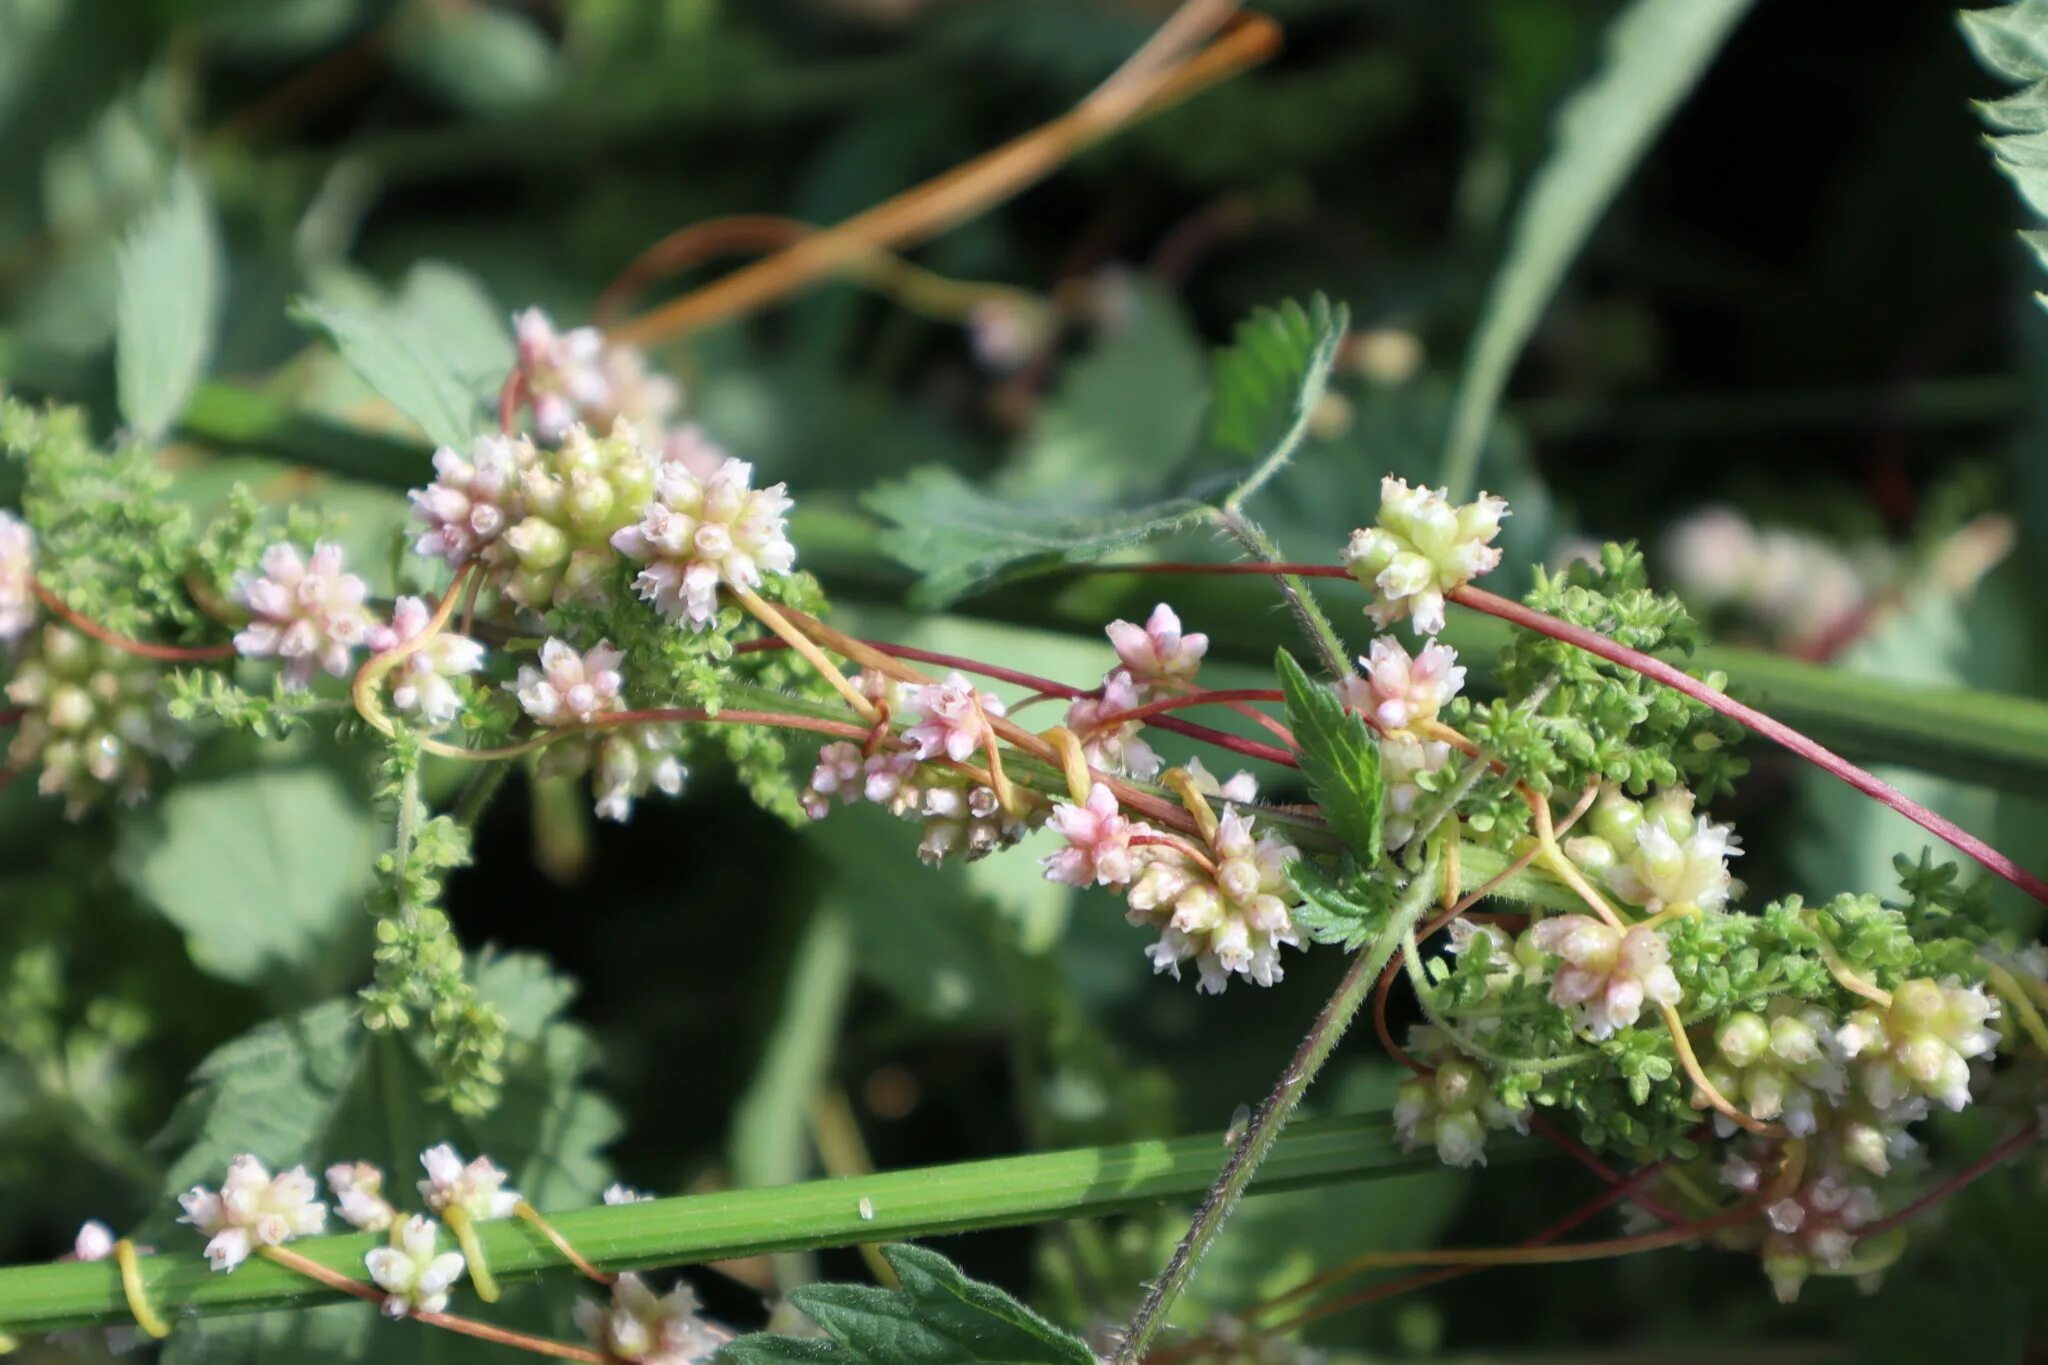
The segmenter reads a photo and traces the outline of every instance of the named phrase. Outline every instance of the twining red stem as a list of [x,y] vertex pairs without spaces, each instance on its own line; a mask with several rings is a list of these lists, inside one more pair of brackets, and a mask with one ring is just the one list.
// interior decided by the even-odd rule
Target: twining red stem
[[1893,1213],[1871,1224],[1859,1232],[1859,1238],[1873,1237],[1906,1222],[1949,1198],[2044,1137],[2044,1123],[2029,1123],[2011,1134],[1969,1166],[1951,1176],[1940,1185]]
[[512,435],[518,410],[524,397],[524,371],[515,367],[508,376],[500,391],[498,407],[498,415],[502,435]]
[[1248,688],[1196,691],[1162,698],[1127,709],[1102,715],[1095,724],[1105,728],[1131,721],[1149,721],[1168,712],[1202,705],[1257,701],[1276,702],[1284,700],[1284,693],[1274,689],[1252,689]]
[[1582,627],[1568,623],[1468,584],[1447,594],[1452,601],[1569,644],[1667,685],[1770,739],[1925,828],[2041,902],[2048,905],[2048,883],[1954,823],[1914,801],[1885,782],[1794,729],[1663,662]]
[[[970,659],[868,639],[860,643],[889,656],[946,667],[1026,687],[1049,697],[1069,700],[1093,696],[1096,691]],[[1175,718],[1162,716],[1151,721],[1157,728],[1191,738],[1246,758],[1257,759],[1289,767],[1297,766],[1294,756],[1282,748]],[[735,655],[789,648],[787,643],[770,635],[735,645]],[[1237,694],[1196,694],[1187,704]]]
[[[1910,819],[2042,903],[2048,905],[2048,883],[1945,818],[1914,801],[1875,776],[1794,729],[1663,662],[1598,634],[1469,584],[1446,593],[1449,600],[1569,644],[1667,685],[1775,742]],[[1351,579],[1349,570],[1335,565],[1248,562],[1217,564],[1163,562],[1146,564],[1088,566],[1091,571],[1179,574],[1258,574]]]
[[169,662],[217,662],[232,658],[236,652],[233,644],[199,647],[185,647],[162,645],[135,640],[112,631],[71,608],[55,592],[39,581],[31,581],[32,590],[45,607],[82,632],[118,650],[140,657]]

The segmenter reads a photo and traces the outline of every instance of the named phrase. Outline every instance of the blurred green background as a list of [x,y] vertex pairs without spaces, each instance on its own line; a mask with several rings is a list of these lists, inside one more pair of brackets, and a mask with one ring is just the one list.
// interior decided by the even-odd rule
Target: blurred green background
[[[229,286],[214,370],[224,381],[357,426],[404,430],[286,310],[293,298],[374,299],[429,261],[464,272],[501,313],[534,302],[575,323],[625,262],[669,231],[718,215],[764,211],[831,223],[1069,108],[1141,43],[1170,7],[1135,0],[0,0],[0,380],[17,393],[81,403],[111,432],[114,248],[181,160],[203,174],[228,244]],[[2022,212],[1989,163],[1968,101],[1993,94],[1941,4],[1759,1],[1602,223],[1519,368],[1482,480],[1516,501],[1507,591],[1586,538],[1640,537],[1728,640],[1897,679],[2040,696],[2042,531],[2048,528],[2048,329],[2012,231]],[[1595,68],[1610,5],[1584,0],[1274,0],[1288,42],[1276,61],[1083,153],[1052,180],[914,253],[931,270],[1082,303],[1050,352],[1009,373],[978,361],[967,329],[842,283],[656,349],[706,431],[798,497],[798,548],[857,627],[1090,685],[1110,660],[1100,622],[1150,603],[1112,584],[1009,592],[920,618],[855,498],[879,480],[934,461],[1036,493],[1142,494],[1197,420],[1205,355],[1251,307],[1322,291],[1349,304],[1361,337],[1298,465],[1256,509],[1295,558],[1325,558],[1370,510],[1383,471],[1431,472],[1462,350],[1558,101]],[[1153,977],[1111,898],[1042,884],[1027,851],[941,874],[916,865],[913,830],[857,811],[793,833],[703,764],[682,801],[645,803],[631,827],[592,826],[579,793],[511,784],[448,900],[466,944],[541,954],[575,983],[594,1087],[619,1111],[612,1173],[660,1192],[792,1180],[819,1171],[812,1094],[839,1096],[879,1167],[1220,1128],[1264,1090],[1342,964],[1304,956],[1280,989],[1207,999]],[[256,871],[176,863],[176,809],[68,825],[20,784],[0,794],[0,1260],[47,1258],[84,1216],[153,1212],[167,1150],[151,1144],[201,1057],[263,1018],[348,992],[366,976],[367,781],[353,761],[316,744],[291,818],[316,854]],[[2039,1159],[1962,1197],[1871,1298],[1829,1279],[1781,1310],[1751,1261],[1704,1252],[1483,1276],[1330,1320],[1314,1340],[1344,1354],[1454,1360],[2017,1361],[2040,1335],[2047,1204]],[[1196,1282],[1188,1318],[1230,1309],[1362,1248],[1511,1243],[1594,1192],[1579,1168],[1552,1157],[1250,1202]],[[1734,803],[1754,892],[1889,890],[1891,854],[1920,847],[1903,825],[1765,753]],[[1121,1319],[1180,1227],[1169,1215],[950,1240],[947,1252],[1075,1325]],[[355,543],[382,547],[405,510],[394,488],[295,471],[288,451],[225,453],[201,440],[167,450],[181,495],[210,506],[236,477],[346,513]],[[1717,502],[1735,505],[1799,583],[1839,588],[1824,622],[1756,592],[1727,603],[1672,528]],[[1263,586],[1237,581],[1168,594],[1246,682],[1286,629]],[[2035,863],[2042,810],[2034,797],[1909,775],[1914,793]],[[203,750],[186,780],[215,799],[186,819],[255,820],[269,799],[223,790],[251,751],[231,740]],[[1384,1106],[1393,1070],[1356,1038],[1311,1107]],[[714,1310],[758,1323],[760,1296],[741,1281],[703,1277]],[[851,1252],[777,1270],[860,1277]],[[252,894],[287,881],[292,924]],[[1334,594],[1341,625],[1364,645],[1355,599]]]

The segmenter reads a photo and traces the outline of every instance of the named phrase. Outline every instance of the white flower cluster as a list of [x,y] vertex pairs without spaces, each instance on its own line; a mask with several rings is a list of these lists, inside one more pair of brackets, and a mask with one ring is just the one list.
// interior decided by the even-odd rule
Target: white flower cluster
[[[1782,999],[1773,1001],[1764,1014],[1741,1010],[1724,1019],[1714,1034],[1715,1053],[1705,1072],[1717,1090],[1759,1121],[1780,1123],[1795,1137],[1810,1137],[1818,1130],[1824,1111],[1842,1100],[1847,1076],[1833,1054],[1834,1021],[1824,1009]],[[1722,1113],[1714,1114],[1716,1134],[1725,1138],[1737,1131],[1734,1121]]]
[[1728,859],[1741,855],[1740,842],[1730,825],[1714,823],[1695,813],[1693,794],[1683,786],[1666,789],[1646,802],[1633,801],[1611,784],[1598,796],[1589,818],[1594,834],[1567,840],[1564,849],[1571,859],[1619,898],[1653,913],[1689,907],[1705,910],[1721,910],[1741,889],[1728,868]]
[[209,1239],[204,1251],[215,1272],[231,1272],[259,1246],[279,1246],[297,1236],[316,1235],[325,1229],[328,1207],[316,1199],[317,1185],[302,1166],[273,1175],[255,1155],[243,1154],[233,1158],[218,1193],[198,1185],[178,1198],[185,1214],[178,1221],[191,1225]]
[[249,611],[253,621],[233,639],[243,657],[280,659],[286,686],[304,689],[320,669],[337,678],[350,674],[354,650],[367,643],[376,622],[367,605],[369,587],[361,577],[346,571],[344,552],[339,544],[321,541],[308,556],[291,544],[274,544],[261,556],[261,573],[242,573],[236,580],[234,600]]
[[[835,797],[848,804],[864,800],[883,806],[896,816],[924,821],[924,832],[918,847],[919,858],[932,866],[951,859],[973,861],[1017,842],[1029,831],[1031,819],[1004,811],[994,790],[936,765],[921,762],[917,751],[894,750],[863,757],[859,747],[849,742],[835,742],[821,747],[815,771],[799,800],[813,820],[828,815]],[[935,726],[928,734],[935,755],[944,753],[948,737],[967,733],[963,728]]]
[[1227,806],[1201,859],[1168,845],[1143,845],[1140,872],[1127,888],[1127,921],[1159,930],[1159,938],[1147,951],[1156,972],[1169,972],[1178,980],[1182,963],[1196,964],[1199,992],[1220,994],[1235,975],[1267,987],[1283,979],[1279,948],[1302,945],[1289,911],[1301,899],[1286,876],[1286,866],[1298,852],[1272,835],[1256,835],[1253,821],[1234,806]]
[[[387,679],[393,705],[402,712],[416,714],[431,727],[444,727],[459,715],[463,700],[452,679],[480,671],[484,660],[483,645],[465,636],[443,629],[401,660]],[[374,626],[369,635],[370,650],[380,654],[421,639],[430,625],[434,610],[420,597],[406,595],[396,600],[390,624]]]
[[393,1245],[373,1249],[365,1255],[365,1265],[374,1282],[387,1294],[381,1310],[394,1320],[415,1313],[438,1313],[447,1310],[451,1290],[466,1271],[465,1257],[457,1251],[438,1251],[439,1223],[413,1214],[396,1231]]
[[1489,1078],[1480,1068],[1460,1057],[1438,1030],[1421,1025],[1409,1031],[1409,1052],[1432,1069],[1429,1076],[1409,1078],[1400,1085],[1392,1115],[1396,1133],[1405,1151],[1430,1143],[1444,1163],[1460,1168],[1483,1163],[1488,1132],[1506,1129],[1527,1133],[1529,1109],[1526,1103],[1514,1108],[1497,1098]]
[[655,427],[666,420],[681,405],[681,390],[671,379],[648,372],[643,355],[636,348],[608,344],[599,331],[591,326],[560,331],[543,309],[527,308],[514,317],[518,375],[523,393],[532,406],[536,427],[545,439],[558,440],[578,423],[607,426],[618,417]]
[[1882,551],[1871,547],[1848,554],[1814,535],[1781,528],[1759,528],[1735,508],[1717,505],[1700,509],[1674,525],[1663,542],[1663,557],[1679,593],[1703,609],[1733,608],[1787,649],[1804,652],[1825,647],[1861,617],[1892,572]]
[[1064,724],[1081,739],[1086,760],[1095,768],[1148,780],[1158,774],[1163,761],[1141,736],[1142,720],[1114,720],[1115,716],[1190,687],[1209,645],[1206,634],[1184,632],[1179,617],[1166,603],[1158,604],[1144,625],[1117,619],[1105,629],[1122,665],[1109,671],[1095,694],[1076,698],[1070,703]]
[[728,1336],[702,1319],[696,1296],[687,1284],[679,1283],[666,1295],[656,1295],[637,1274],[621,1274],[612,1286],[612,1302],[605,1306],[584,1299],[575,1305],[576,1322],[592,1344],[610,1358],[646,1365],[691,1365],[710,1360],[724,1344]]
[[1999,1002],[1981,987],[1923,978],[1905,982],[1894,992],[1889,1009],[1864,1008],[1851,1015],[1836,1032],[1835,1041],[1842,1057],[1855,1061],[1855,1075],[1867,1098],[1880,1112],[1922,1096],[1957,1111],[1970,1103],[1970,1060],[1991,1056],[1999,1036],[1988,1024],[1999,1015]]
[[1411,619],[1415,629],[1423,635],[1439,635],[1445,626],[1444,596],[1497,566],[1503,552],[1492,544],[1508,511],[1506,500],[1481,493],[1475,502],[1456,507],[1448,501],[1446,491],[1411,485],[1390,475],[1382,480],[1381,503],[1375,526],[1354,531],[1342,559],[1354,577],[1375,593],[1368,612],[1382,629],[1401,619]]
[[[1763,1210],[1767,1228],[1761,1250],[1764,1268],[1781,1303],[1795,1301],[1805,1280],[1817,1267],[1836,1271],[1848,1265],[1859,1231],[1876,1221],[1883,1211],[1866,1178],[1824,1159],[1811,1165],[1796,1191],[1772,1202]],[[1740,1193],[1753,1196],[1763,1190],[1776,1163],[1774,1152],[1765,1145],[1757,1153],[1732,1155],[1722,1166],[1721,1181]]]
[[[611,726],[581,738],[558,742],[545,749],[539,767],[543,776],[576,776],[595,771],[596,811],[603,818],[624,822],[636,800],[652,789],[676,796],[687,779],[687,771],[675,754],[676,738],[667,727],[656,725]],[[509,687],[528,716],[541,726],[551,728],[591,724],[605,716],[624,711],[623,652],[602,641],[581,654],[561,639],[551,638],[542,645],[539,667],[525,664]]]
[[786,575],[794,565],[795,549],[787,537],[786,514],[792,505],[783,484],[751,489],[752,465],[729,458],[703,479],[680,463],[663,464],[657,473],[653,500],[642,509],[637,524],[626,526],[610,537],[612,546],[643,567],[634,584],[638,592],[671,621],[684,622],[701,631],[716,616],[718,587],[752,591],[760,586],[764,574]]
[[1533,944],[1561,960],[1548,995],[1552,1002],[1576,1010],[1581,1027],[1594,1039],[1604,1039],[1637,1022],[1646,1003],[1676,1005],[1681,997],[1681,986],[1669,965],[1670,947],[1658,929],[1642,924],[1623,930],[1587,914],[1565,914],[1543,919],[1532,931]]
[[518,1191],[504,1186],[509,1174],[482,1155],[466,1163],[451,1144],[442,1143],[423,1152],[420,1160],[427,1177],[418,1182],[418,1190],[430,1211],[444,1215],[451,1209],[459,1209],[473,1220],[491,1220],[512,1217],[522,1199]]
[[4,511],[0,511],[0,645],[6,645],[23,635],[37,619],[38,606],[33,589],[34,563],[34,539],[32,531],[23,521]]

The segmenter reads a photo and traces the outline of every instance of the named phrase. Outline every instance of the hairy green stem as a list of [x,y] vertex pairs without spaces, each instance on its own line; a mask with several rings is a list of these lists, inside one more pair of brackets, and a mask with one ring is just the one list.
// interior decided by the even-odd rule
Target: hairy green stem
[[1430,904],[1435,884],[1434,863],[1414,878],[1368,950],[1358,954],[1232,1152],[1170,1260],[1123,1333],[1113,1365],[1139,1365],[1164,1324],[1169,1311],[1267,1157],[1308,1088],[1372,992],[1380,974],[1396,948]]
[[[1285,600],[1303,633],[1315,648],[1324,667],[1333,679],[1339,680],[1354,676],[1348,650],[1304,580],[1295,575],[1282,575],[1278,580]],[[1278,548],[1266,533],[1231,504],[1219,511],[1220,525],[1252,555],[1268,563],[1282,562]]]

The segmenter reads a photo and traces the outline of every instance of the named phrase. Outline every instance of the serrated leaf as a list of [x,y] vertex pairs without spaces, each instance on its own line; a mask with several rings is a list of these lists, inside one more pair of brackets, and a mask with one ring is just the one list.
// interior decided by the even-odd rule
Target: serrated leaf
[[437,263],[423,263],[411,269],[398,296],[380,307],[357,307],[302,298],[294,307],[294,317],[327,335],[350,368],[385,400],[418,425],[434,443],[466,448],[486,409],[514,362],[513,345],[503,315],[477,281],[465,273]]
[[1340,946],[1346,952],[1355,951],[1374,939],[1386,922],[1392,903],[1372,901],[1356,893],[1365,889],[1353,876],[1333,878],[1315,862],[1304,859],[1290,863],[1287,870],[1290,881],[1305,901],[1291,913],[1296,926],[1307,931],[1316,943]]
[[140,440],[150,444],[161,438],[179,416],[211,359],[222,298],[223,254],[214,217],[205,189],[191,166],[181,166],[171,175],[163,200],[124,237],[116,255],[116,388],[121,415]]
[[1198,395],[1204,383],[1201,351],[1180,307],[1162,290],[1145,286],[1137,292],[1130,317],[1062,371],[1057,388],[1038,413],[1013,463],[994,480],[995,491],[1006,497],[1055,498],[1070,505],[1098,505],[1155,490],[1186,454],[1200,424]]
[[369,812],[332,771],[317,766],[258,766],[220,779],[178,784],[145,817],[124,824],[115,866],[131,887],[184,933],[194,963],[210,973],[237,982],[257,982],[282,971],[303,973],[358,915],[360,898],[369,883],[378,834]]
[[1052,1324],[995,1287],[972,1280],[941,1255],[912,1245],[891,1245],[883,1251],[903,1287],[897,1291],[850,1285],[812,1285],[793,1291],[790,1299],[832,1337],[830,1343],[761,1334],[730,1342],[717,1358],[732,1365],[784,1365],[788,1362],[828,1362],[832,1365],[1097,1365],[1095,1356],[1080,1339]]
[[1331,688],[1312,681],[1285,648],[1276,652],[1275,664],[1285,698],[1286,720],[1301,748],[1300,767],[1329,824],[1364,867],[1376,866],[1386,852],[1381,816],[1384,796],[1379,745],[1361,717],[1346,708]]
[[[2037,216],[2048,217],[2048,0],[2025,0],[1996,9],[1967,11],[1957,16],[1965,38],[1980,63],[1994,74],[2025,86],[2009,97],[1977,104],[1981,119],[1993,132],[1987,141],[1998,169],[2009,179],[2029,209]],[[2048,251],[2041,233],[2024,231],[2020,235],[2043,265],[2048,268]]]
[[1751,0],[1634,0],[1609,26],[1601,70],[1562,105],[1556,118],[1555,146],[1524,194],[1501,266],[1495,276],[1468,352],[1444,452],[1443,479],[1455,500],[1470,495],[1487,430],[1516,361],[1569,266],[1624,182],[1750,6]]
[[1231,346],[1217,352],[1213,365],[1206,443],[1215,450],[1258,461],[1254,469],[1230,499],[1235,504],[1285,465],[1308,431],[1311,415],[1322,397],[1348,325],[1348,309],[1317,294],[1305,308],[1291,299],[1272,309],[1260,308],[1237,326]]
[[912,470],[905,478],[881,485],[864,496],[862,503],[894,525],[881,536],[881,546],[900,562],[924,575],[911,597],[919,607],[940,607],[972,592],[1061,565],[1087,563],[1142,541],[1201,523],[1212,515],[1206,506],[1186,498],[1135,508],[1077,516],[1069,507],[1008,500],[979,489],[947,467],[929,466]]

